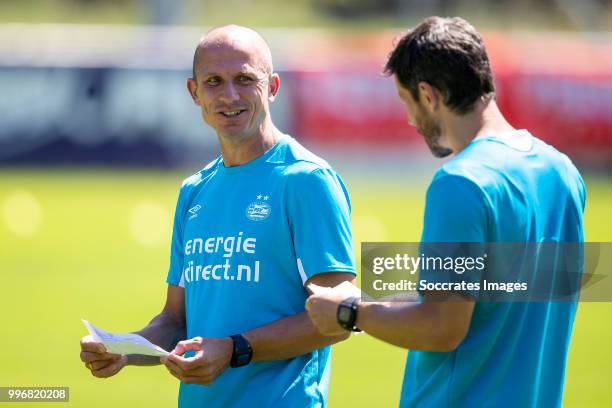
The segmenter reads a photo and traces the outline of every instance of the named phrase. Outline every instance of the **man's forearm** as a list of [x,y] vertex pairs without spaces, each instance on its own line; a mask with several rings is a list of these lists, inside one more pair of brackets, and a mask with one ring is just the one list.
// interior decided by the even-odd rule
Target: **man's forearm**
[[366,302],[359,304],[356,325],[362,330],[373,336],[391,344],[408,349],[436,351],[452,351],[464,337],[465,333],[459,326],[460,322],[455,321],[442,311],[436,302],[415,303],[387,303]]
[[278,360],[292,358],[340,341],[349,337],[350,333],[348,332],[344,335],[331,337],[321,335],[313,325],[306,312],[302,312],[293,316],[283,318],[261,327],[243,333],[244,337],[249,341],[253,350],[253,361]]

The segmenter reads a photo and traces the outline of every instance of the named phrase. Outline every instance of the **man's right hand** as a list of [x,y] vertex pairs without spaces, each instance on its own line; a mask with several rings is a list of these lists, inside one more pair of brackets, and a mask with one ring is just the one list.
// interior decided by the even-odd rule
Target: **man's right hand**
[[90,334],[81,339],[80,344],[81,348],[80,359],[84,362],[87,369],[89,369],[94,376],[100,378],[105,378],[110,377],[118,373],[123,367],[127,365],[127,356],[123,355],[108,353],[103,344],[95,341]]

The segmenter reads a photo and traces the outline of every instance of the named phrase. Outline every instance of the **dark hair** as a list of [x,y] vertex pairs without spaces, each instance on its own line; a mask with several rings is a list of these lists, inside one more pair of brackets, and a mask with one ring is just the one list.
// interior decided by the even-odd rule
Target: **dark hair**
[[428,17],[402,37],[390,54],[384,70],[386,75],[395,75],[402,86],[408,89],[415,100],[419,101],[418,83],[422,81],[428,83],[436,88],[442,93],[445,105],[458,114],[464,114],[472,110],[476,101],[483,96],[494,97],[495,89],[489,60],[481,37],[474,27],[462,18],[450,18]]

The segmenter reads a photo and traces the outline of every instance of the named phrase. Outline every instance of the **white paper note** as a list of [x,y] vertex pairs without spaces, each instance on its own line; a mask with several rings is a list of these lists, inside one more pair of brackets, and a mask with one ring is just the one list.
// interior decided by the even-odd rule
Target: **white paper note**
[[170,353],[160,347],[150,342],[142,336],[131,333],[109,333],[97,327],[85,320],[81,319],[94,340],[103,344],[109,353],[120,354],[125,355],[130,354],[134,354],[154,356],[166,356]]
[[344,298],[353,297],[361,298],[364,301],[371,301],[371,298],[364,293],[362,293],[360,289],[349,281],[345,281],[340,284],[332,288],[319,286],[313,283],[309,283],[306,288],[311,291],[314,295],[326,293],[328,291],[332,291],[336,294],[341,294]]
[[310,282],[307,286],[307,288],[313,295],[322,294],[332,290],[334,294],[340,294],[343,298],[355,297],[359,298],[363,302],[414,302],[418,301],[418,294],[413,292],[401,293],[390,295],[376,299],[375,299],[366,293],[349,281],[345,281],[333,288],[319,286]]

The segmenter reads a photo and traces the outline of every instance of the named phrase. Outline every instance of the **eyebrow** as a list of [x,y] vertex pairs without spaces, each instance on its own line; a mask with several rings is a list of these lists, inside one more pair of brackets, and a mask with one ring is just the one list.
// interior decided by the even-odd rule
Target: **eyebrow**
[[[267,74],[264,72],[258,72],[255,70],[251,70],[249,71],[241,71],[233,74],[231,78],[236,78],[241,76],[245,76],[249,78],[254,81],[262,81],[267,78]],[[202,81],[215,77],[219,77],[223,78],[223,75],[216,72],[211,72],[209,73],[201,73],[197,76]]]

